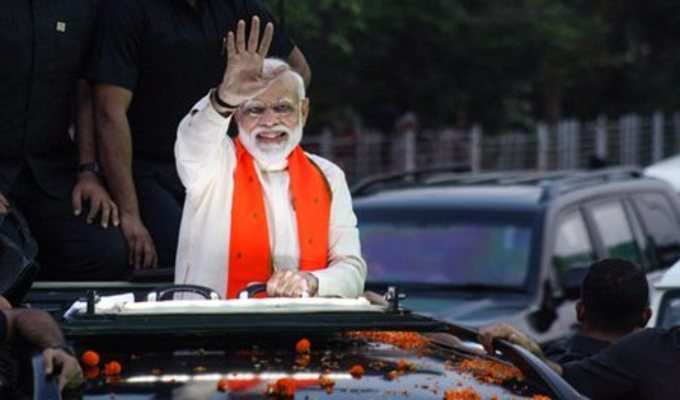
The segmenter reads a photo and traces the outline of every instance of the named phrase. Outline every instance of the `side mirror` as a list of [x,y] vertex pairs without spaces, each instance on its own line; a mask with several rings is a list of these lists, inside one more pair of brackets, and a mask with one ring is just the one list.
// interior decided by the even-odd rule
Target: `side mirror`
[[557,301],[553,295],[552,287],[549,281],[544,282],[540,306],[538,310],[534,311],[527,316],[528,322],[531,327],[539,333],[543,333],[549,330],[552,325],[558,317],[556,309],[557,307],[556,301]]

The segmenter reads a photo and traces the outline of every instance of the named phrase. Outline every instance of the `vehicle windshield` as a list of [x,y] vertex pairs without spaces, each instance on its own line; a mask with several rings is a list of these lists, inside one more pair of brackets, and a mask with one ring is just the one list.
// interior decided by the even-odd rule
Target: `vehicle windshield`
[[366,212],[359,216],[362,251],[368,265],[369,283],[387,283],[414,287],[476,289],[492,288],[499,289],[522,290],[526,285],[530,270],[533,238],[536,234],[532,216],[517,217],[480,215],[470,211],[453,216],[449,214],[414,215],[410,212],[405,212],[400,215],[378,215]]

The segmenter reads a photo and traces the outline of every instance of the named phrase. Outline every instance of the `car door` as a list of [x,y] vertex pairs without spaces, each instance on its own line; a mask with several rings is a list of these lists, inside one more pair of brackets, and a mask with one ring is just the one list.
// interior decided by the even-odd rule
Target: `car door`
[[666,270],[680,258],[680,219],[671,202],[662,192],[648,192],[634,195],[631,200],[635,215],[639,219],[645,242],[646,252],[651,261],[649,267],[649,271]]
[[[597,258],[597,248],[589,231],[587,220],[582,207],[571,207],[560,212],[556,220],[555,231],[555,237],[551,251],[551,267],[564,295],[565,301],[560,302],[556,310],[558,317],[551,329],[563,334],[573,331],[577,322],[575,308],[575,300],[578,296],[578,288],[581,284],[574,281],[584,278],[589,267]],[[575,291],[569,287],[577,288],[576,293],[566,293]]]

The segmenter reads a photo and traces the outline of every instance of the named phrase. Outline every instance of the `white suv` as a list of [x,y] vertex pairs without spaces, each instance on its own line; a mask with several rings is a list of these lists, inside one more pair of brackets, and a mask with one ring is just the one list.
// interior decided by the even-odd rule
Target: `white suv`
[[665,327],[680,326],[680,260],[672,266],[654,286],[652,293],[651,304],[653,315],[648,325],[655,327]]

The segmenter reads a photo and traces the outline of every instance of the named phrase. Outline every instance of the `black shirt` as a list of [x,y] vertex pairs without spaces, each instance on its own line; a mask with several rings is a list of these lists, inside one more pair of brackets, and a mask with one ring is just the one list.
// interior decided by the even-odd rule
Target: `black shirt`
[[[226,57],[222,49],[224,37],[229,30],[234,30],[239,19],[249,22],[254,14],[260,17],[262,30],[273,18],[259,0],[199,0],[195,9],[185,0],[103,0],[98,23],[91,76],[96,83],[116,85],[131,90],[134,95],[127,114],[133,141],[134,158],[172,162],[174,158],[173,150],[178,124],[196,102],[221,81],[224,73]],[[275,26],[275,33],[269,55],[284,59],[288,57],[294,46],[280,26]]]
[[563,377],[582,394],[590,398],[599,400],[614,399],[643,399],[647,400],[676,399],[680,398],[680,326],[672,329],[646,329],[627,336],[596,355],[580,361],[576,361],[563,365]]
[[543,350],[546,357],[552,361],[559,364],[563,364],[568,362],[580,360],[596,354],[609,346],[610,342],[593,338],[582,334],[575,334],[565,338],[554,342],[546,346]]
[[68,128],[73,119],[75,107],[74,101],[77,79],[82,76],[84,60],[87,56],[95,20],[96,0],[23,0],[19,1],[0,1],[0,53],[2,57],[0,64],[0,157],[0,191],[7,192],[25,162],[30,167],[41,187],[51,194],[61,197],[69,193],[76,175],[77,157],[77,147],[68,134]]

